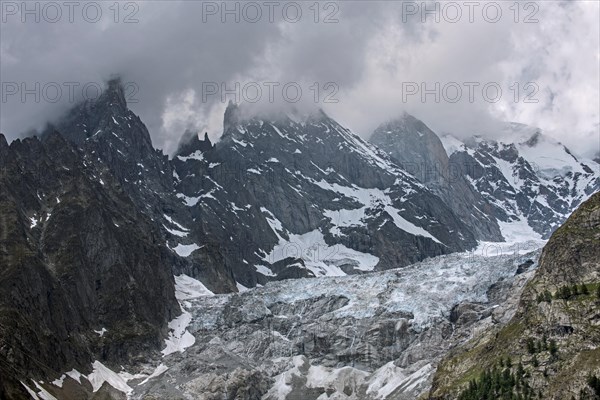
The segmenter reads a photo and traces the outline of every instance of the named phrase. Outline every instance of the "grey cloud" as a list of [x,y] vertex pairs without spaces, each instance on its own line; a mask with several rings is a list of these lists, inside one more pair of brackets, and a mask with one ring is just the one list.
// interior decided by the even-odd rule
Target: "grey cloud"
[[[2,25],[0,44],[2,82],[103,82],[115,73],[140,88],[131,107],[146,122],[157,146],[172,153],[185,129],[208,130],[212,139],[218,139],[224,106],[218,95],[202,100],[202,82],[269,81],[299,82],[305,90],[313,83],[335,82],[339,89],[337,104],[316,104],[365,137],[381,122],[399,115],[402,110],[412,112],[438,131],[466,135],[481,131],[493,131],[499,120],[508,119],[540,126],[579,152],[594,153],[598,150],[598,75],[593,66],[598,64],[598,5],[588,2],[540,4],[539,24],[515,24],[510,13],[498,23],[422,23],[415,17],[402,21],[402,2],[337,2],[339,24],[314,23],[309,3],[302,3],[303,17],[298,23],[286,22],[278,11],[273,24],[264,17],[259,23],[221,23],[219,16],[210,16],[207,22],[202,21],[202,2],[186,1],[170,2],[140,1],[136,24],[114,23],[108,15],[94,25],[79,19],[76,23],[23,23],[10,19]],[[506,88],[513,82],[540,82],[540,101],[538,105],[515,104],[505,99],[497,104],[460,102],[456,104],[401,100],[401,82],[495,81]],[[1,104],[0,129],[11,138],[54,119],[71,105],[64,97],[59,103],[9,101]],[[313,107],[308,90],[297,107]],[[321,10],[321,19],[328,13]]]

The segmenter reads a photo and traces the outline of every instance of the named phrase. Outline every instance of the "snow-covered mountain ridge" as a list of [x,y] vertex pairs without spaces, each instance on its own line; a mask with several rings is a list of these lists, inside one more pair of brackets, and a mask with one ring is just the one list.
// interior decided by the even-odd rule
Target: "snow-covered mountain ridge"
[[575,156],[572,152],[559,142],[545,135],[538,129],[511,122],[497,135],[506,139],[513,138],[511,142],[496,141],[475,137],[461,142],[452,136],[442,136],[442,140],[452,163],[458,166],[467,177],[470,183],[488,202],[493,208],[492,213],[501,224],[527,224],[532,230],[546,238],[565,220],[576,207],[600,189],[600,165],[594,161]]
[[224,249],[225,262],[231,265],[237,286],[249,287],[284,278],[352,274],[406,265],[429,256],[464,250],[476,246],[476,237],[471,228],[460,220],[438,197],[392,161],[389,156],[342,126],[322,112],[299,119],[285,115],[273,116],[258,115],[247,117],[237,106],[230,104],[225,113],[223,136],[217,144],[205,151],[196,150],[203,142],[195,137],[173,160],[176,195],[191,214],[193,221],[186,222],[185,217],[170,212],[169,217],[191,230],[187,237],[171,237],[169,246],[214,243]]
[[394,160],[445,201],[461,219],[478,228],[479,240],[512,240],[514,231],[529,232],[530,236],[547,238],[570,214],[573,210],[593,193],[600,190],[600,165],[594,161],[576,157],[572,152],[559,142],[545,135],[537,128],[515,123],[507,123],[494,135],[498,140],[485,139],[479,135],[462,140],[448,134],[439,136],[416,118],[406,113],[400,117],[378,127],[369,140],[386,151]]

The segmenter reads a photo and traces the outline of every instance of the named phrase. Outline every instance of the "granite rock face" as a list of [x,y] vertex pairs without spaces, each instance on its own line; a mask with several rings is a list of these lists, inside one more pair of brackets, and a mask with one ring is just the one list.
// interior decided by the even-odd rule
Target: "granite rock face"
[[[75,367],[85,369],[91,360],[100,359],[110,362],[121,362],[134,358],[142,351],[160,347],[167,330],[165,324],[181,312],[174,295],[173,276],[168,261],[169,251],[160,240],[160,235],[152,221],[139,213],[131,200],[110,172],[94,164],[87,155],[72,145],[58,133],[49,133],[42,140],[31,138],[15,141],[7,148],[4,136],[0,137],[0,269],[2,283],[0,287],[0,324],[2,331],[0,351],[6,363],[1,363],[4,395],[10,398],[21,398],[23,387],[8,378],[19,374],[21,379],[58,377],[59,372]],[[107,330],[102,337],[94,331]]]
[[471,248],[476,244],[474,228],[463,222],[440,198],[402,170],[384,153],[362,140],[320,111],[310,115],[249,115],[232,104],[226,109],[222,139],[214,146],[205,134],[204,141],[192,132],[185,132],[175,157],[171,160],[153,148],[148,131],[138,117],[127,108],[119,81],[110,81],[108,88],[98,100],[80,105],[69,112],[55,127],[84,152],[111,171],[141,212],[154,221],[172,252],[170,261],[176,274],[183,273],[198,278],[214,293],[223,293],[287,278],[350,274],[399,267],[433,256]]
[[472,248],[475,243],[475,233],[441,199],[396,165],[390,157],[341,126],[322,112],[309,115],[256,115],[248,117],[237,106],[230,104],[225,114],[223,136],[214,147],[204,151],[197,136],[173,158],[173,164],[177,177],[176,187],[177,195],[190,211],[193,222],[184,225],[189,228],[198,245],[209,243],[219,248],[237,283],[250,287],[286,277],[304,277],[360,273],[403,266],[431,256]]
[[461,219],[474,229],[478,239],[491,241],[512,240],[509,227],[505,232],[500,232],[499,225],[521,225],[520,231],[530,231],[532,236],[538,236],[547,239],[556,228],[561,225],[577,206],[600,188],[600,168],[591,160],[578,159],[566,147],[552,139],[543,135],[539,129],[511,122],[498,131],[499,140],[490,140],[477,136],[461,141],[449,135],[438,136],[421,121],[406,113],[400,118],[382,125],[371,136],[370,141],[388,153],[408,172],[412,174],[446,202]]
[[[41,136],[47,135],[49,130],[57,130],[95,163],[109,170],[136,206],[137,210],[152,221],[161,236],[160,240],[171,248],[176,247],[190,231],[182,225],[193,225],[194,221],[189,209],[176,195],[175,187],[177,180],[173,165],[168,156],[153,147],[149,132],[143,122],[128,108],[121,82],[117,79],[109,82],[107,88],[98,99],[81,104],[73,108],[54,126],[48,128]],[[201,243],[193,254],[183,257],[175,251],[170,251],[166,256],[175,274],[184,273],[194,276],[200,276],[211,290],[218,293],[236,291],[236,286],[230,270],[218,248],[213,244]],[[180,150],[199,151],[208,151],[212,146],[207,138],[206,142],[198,140],[184,141]],[[188,238],[186,244],[199,240]],[[192,147],[200,143],[199,147]]]
[[452,210],[458,216],[473,229],[478,240],[495,241],[502,241],[502,236],[497,221],[493,216],[489,215],[490,205],[469,182],[461,168],[454,168],[439,137],[421,121],[410,115],[405,113],[402,117],[379,126],[371,136],[370,141],[393,157],[403,169],[410,173],[441,198]]

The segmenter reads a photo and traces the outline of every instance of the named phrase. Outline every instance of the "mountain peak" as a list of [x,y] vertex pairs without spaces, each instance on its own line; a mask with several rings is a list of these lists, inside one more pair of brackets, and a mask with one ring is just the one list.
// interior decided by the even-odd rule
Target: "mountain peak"
[[261,105],[249,103],[244,103],[236,104],[230,100],[226,109],[224,117],[225,122],[237,124],[241,122],[248,122],[254,120],[261,120],[271,122],[278,122],[285,121],[289,119],[296,123],[306,123],[310,121],[318,121],[331,118],[320,108],[314,107],[299,107],[293,104],[279,105],[274,105],[267,107]]
[[104,102],[108,102],[109,105],[117,105],[124,109],[127,109],[127,102],[125,96],[124,86],[120,77],[116,77],[110,79],[107,83],[107,88],[102,94],[96,101],[97,103]]
[[223,132],[227,132],[231,127],[236,125],[239,121],[239,106],[230,100],[224,114]]
[[210,150],[214,147],[210,140],[206,131],[203,140],[200,139],[198,133],[194,131],[190,130],[186,130],[179,143],[178,149],[175,154],[177,156],[186,156],[193,153],[197,151],[205,152]]
[[432,142],[437,147],[441,147],[441,143],[438,137],[424,122],[403,110],[399,117],[392,119],[385,123],[380,125],[373,133],[371,141],[379,146],[385,147],[388,141],[394,141],[401,137],[406,141],[409,137],[414,142],[419,142],[421,146],[425,145],[429,146]]
[[5,159],[7,155],[9,150],[9,146],[7,141],[5,137],[1,132],[0,134],[0,165],[2,164]]
[[69,142],[61,135],[61,134],[58,130],[54,129],[53,129],[42,138],[42,142],[49,143],[54,143],[58,142],[62,144],[65,144]]
[[525,143],[526,145],[530,147],[534,147],[540,140],[542,135],[541,132],[542,131],[536,131]]

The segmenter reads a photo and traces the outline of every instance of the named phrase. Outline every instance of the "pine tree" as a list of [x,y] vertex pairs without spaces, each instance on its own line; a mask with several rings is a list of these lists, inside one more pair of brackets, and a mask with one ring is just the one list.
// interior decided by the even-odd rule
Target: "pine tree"
[[578,290],[578,286],[575,284],[574,284],[571,289],[571,292],[573,296],[577,296],[579,294]]
[[551,355],[554,356],[557,354],[558,350],[557,344],[555,340],[551,340],[550,343],[549,350]]
[[600,298],[600,284],[598,284],[596,292],[596,296],[599,300]]
[[543,351],[544,351],[543,344],[541,340],[537,340],[539,341],[536,341],[537,346],[536,347],[536,352],[539,353]]
[[549,350],[548,349],[547,337],[545,333],[543,334],[542,343],[543,351]]
[[520,379],[522,379],[525,373],[523,366],[521,362],[520,361],[517,367],[517,377]]
[[539,365],[539,363],[536,355],[534,353],[532,360],[533,366],[537,368]]
[[596,395],[596,396],[600,396],[600,380],[597,376],[593,375],[595,376],[590,376],[588,379],[588,384],[594,391]]
[[581,286],[581,293],[584,295],[589,295],[589,291],[588,288],[584,282]]
[[534,338],[528,338],[527,341],[527,349],[530,354],[534,354],[536,352],[535,343],[533,339]]

